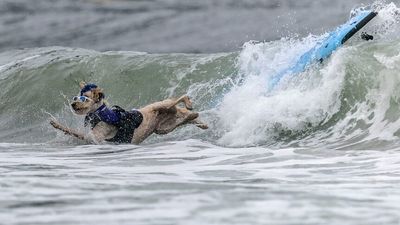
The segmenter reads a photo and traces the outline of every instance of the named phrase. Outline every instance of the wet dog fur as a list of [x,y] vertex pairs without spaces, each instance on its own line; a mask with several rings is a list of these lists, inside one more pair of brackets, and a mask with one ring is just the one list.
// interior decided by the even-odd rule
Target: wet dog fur
[[[166,134],[171,132],[180,126],[187,124],[192,124],[202,129],[208,129],[207,125],[198,120],[199,113],[192,111],[192,103],[188,96],[184,95],[180,97],[168,99],[158,102],[156,102],[139,109],[143,116],[143,120],[139,127],[135,129],[131,143],[138,144],[142,142],[153,133],[160,134]],[[53,127],[64,132],[65,134],[70,135],[82,140],[86,140],[90,142],[101,143],[108,139],[112,138],[116,135],[117,131],[116,127],[107,123],[103,122],[98,123],[88,134],[81,133],[63,125],[54,119],[49,122]],[[95,112],[98,108],[104,104],[104,91],[100,88],[95,88],[82,94],[88,98],[83,102],[77,100],[71,103],[71,108],[74,113],[78,115],[85,115],[89,113]],[[80,87],[81,89],[87,84],[84,82],[80,82]],[[182,103],[184,107],[177,106]]]

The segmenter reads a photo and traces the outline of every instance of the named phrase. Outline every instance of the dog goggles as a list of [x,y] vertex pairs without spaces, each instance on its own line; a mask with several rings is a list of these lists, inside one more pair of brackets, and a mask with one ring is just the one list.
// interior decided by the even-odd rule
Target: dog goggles
[[85,96],[75,96],[71,99],[74,101],[76,101],[85,102],[89,100],[89,98]]

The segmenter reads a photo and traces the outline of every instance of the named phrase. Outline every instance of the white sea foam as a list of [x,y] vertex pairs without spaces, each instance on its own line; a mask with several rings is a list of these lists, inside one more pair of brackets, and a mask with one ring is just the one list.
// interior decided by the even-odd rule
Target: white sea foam
[[[355,61],[350,57],[355,57],[357,53],[372,52],[360,44],[360,38],[354,37],[352,43],[339,49],[325,63],[309,68],[306,72],[293,76],[287,75],[280,83],[278,87],[270,93],[266,93],[266,86],[271,76],[294,62],[299,56],[310,48],[319,38],[310,36],[299,41],[283,39],[277,42],[255,44],[251,42],[245,44],[238,61],[241,73],[244,81],[235,87],[225,97],[219,109],[218,115],[225,134],[218,140],[220,144],[232,146],[255,145],[271,142],[282,132],[286,135],[304,131],[327,121],[340,111],[344,83],[349,69],[352,74],[347,78],[359,77],[360,81],[365,80],[361,71],[357,67],[365,68],[369,66],[367,61]],[[375,124],[369,128],[370,138],[377,137],[393,137],[399,126],[398,122],[390,122],[390,125],[378,122],[385,119],[385,112],[389,110],[391,97],[395,90],[397,79],[394,70],[387,76],[381,71],[380,79],[376,80],[373,74],[377,68],[370,68],[367,72],[371,79],[382,86],[376,91],[372,85],[366,102],[358,102],[343,120],[338,121],[337,125],[325,131],[325,137],[342,137],[344,131],[350,131],[345,127],[355,120],[361,119],[366,123]],[[392,2],[379,10],[379,17],[369,29],[383,33],[378,38],[381,42],[390,40],[391,29],[397,29],[397,14],[398,8]],[[376,59],[383,65],[392,69],[398,66],[398,53],[393,53],[397,56],[376,55]],[[373,121],[367,116],[374,112]],[[371,111],[371,101],[375,108]],[[348,136],[359,134],[354,132]],[[356,63],[350,67],[350,63]],[[356,67],[354,71],[352,67]]]
[[[315,125],[331,116],[338,111],[340,104],[339,97],[344,76],[343,58],[345,54],[345,50],[340,51],[333,56],[326,66],[307,71],[297,77],[289,78],[283,81],[279,88],[271,93],[266,93],[266,85],[271,74],[275,69],[270,67],[277,61],[281,61],[285,54],[281,53],[288,53],[283,61],[288,62],[292,61],[293,55],[297,55],[309,46],[310,39],[314,37],[310,37],[300,42],[292,43],[287,47],[287,40],[278,44],[279,48],[268,49],[268,44],[246,45],[239,59],[242,64],[241,72],[247,75],[244,85],[235,87],[230,93],[226,95],[220,109],[221,124],[227,131],[220,140],[220,144],[233,145],[244,145],[259,144],[269,140],[283,130],[292,130],[296,131],[304,129],[311,125]],[[277,49],[280,53],[275,57],[271,57]]]

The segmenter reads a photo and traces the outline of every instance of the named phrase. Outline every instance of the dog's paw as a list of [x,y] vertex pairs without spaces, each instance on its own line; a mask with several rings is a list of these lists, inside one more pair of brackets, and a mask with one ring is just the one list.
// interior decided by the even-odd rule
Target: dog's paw
[[201,129],[205,130],[209,128],[208,125],[204,124],[197,124],[195,125]]
[[54,128],[58,129],[62,126],[58,123],[58,121],[52,119],[51,121],[50,119],[50,126],[51,124]]
[[186,95],[185,105],[186,109],[191,110],[193,110],[192,102],[190,98],[187,96]]
[[52,120],[50,120],[49,124],[50,122],[50,126],[51,124],[53,127],[57,126],[57,125],[56,121]]

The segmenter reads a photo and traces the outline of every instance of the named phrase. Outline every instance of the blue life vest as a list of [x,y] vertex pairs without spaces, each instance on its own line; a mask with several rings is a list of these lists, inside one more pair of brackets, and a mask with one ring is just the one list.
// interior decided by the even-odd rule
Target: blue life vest
[[134,130],[139,127],[143,120],[143,116],[141,112],[137,110],[127,111],[118,106],[114,106],[110,109],[104,104],[95,111],[95,112],[87,114],[85,118],[85,126],[89,126],[89,123],[92,130],[99,122],[104,122],[111,125],[116,126],[118,130],[115,136],[110,139],[105,140],[109,142],[120,143],[131,143],[132,137],[133,139]]

